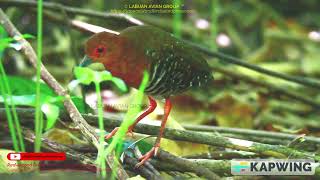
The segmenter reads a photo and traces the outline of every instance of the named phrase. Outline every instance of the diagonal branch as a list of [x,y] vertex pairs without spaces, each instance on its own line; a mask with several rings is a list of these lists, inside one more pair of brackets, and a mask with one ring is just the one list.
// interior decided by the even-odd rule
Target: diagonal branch
[[[97,149],[99,145],[98,138],[94,130],[86,121],[82,116],[70,98],[67,92],[57,81],[47,70],[43,64],[40,64],[41,72],[41,78],[60,96],[65,96],[64,105],[70,117],[73,121],[79,128],[84,136],[90,143],[94,144]],[[15,27],[4,13],[0,7],[0,22],[9,34],[13,37],[17,37],[17,41],[21,44],[22,48],[22,52],[27,56],[30,63],[36,68],[37,66],[37,57],[34,51],[29,42],[24,39],[19,31]],[[118,165],[119,169],[117,172],[117,174],[120,179],[128,177],[128,176],[122,167]],[[110,168],[114,167],[114,161],[118,161],[112,156],[110,154],[107,158],[107,161]]]
[[[68,96],[67,92],[57,81],[48,71],[44,66],[43,64],[40,65],[41,71],[41,77],[59,96],[63,96],[66,97],[65,104],[67,111],[70,112],[70,118],[75,121],[76,125],[78,125],[82,132],[89,141],[95,145],[99,144],[93,128],[84,120],[72,101],[71,101],[69,96]],[[33,49],[29,43],[29,42],[24,39],[21,34],[14,26],[7,17],[4,12],[0,9],[0,21],[3,26],[12,37],[16,37],[18,42],[22,45],[22,52],[27,56],[30,63],[35,67],[37,66],[37,57]]]

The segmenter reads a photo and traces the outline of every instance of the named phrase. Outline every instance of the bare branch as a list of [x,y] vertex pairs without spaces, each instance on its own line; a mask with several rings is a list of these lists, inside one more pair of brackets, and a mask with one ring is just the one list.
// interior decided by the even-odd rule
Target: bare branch
[[[206,132],[210,132],[229,133],[239,135],[255,136],[256,137],[270,138],[280,140],[285,140],[292,141],[297,138],[301,136],[302,135],[295,135],[284,133],[276,132],[272,132],[257,130],[246,129],[238,128],[230,128],[214,126],[196,125],[183,125],[183,127],[189,130]],[[303,136],[304,140],[308,142],[313,143],[320,144],[320,138],[308,136]]]
[[[99,145],[99,143],[97,135],[94,130],[86,121],[82,116],[70,98],[67,92],[46,69],[43,64],[40,65],[41,71],[41,77],[59,96],[65,96],[64,105],[70,117],[73,121],[79,128],[86,139],[93,144],[94,144],[97,149]],[[7,17],[0,7],[0,22],[9,34],[13,37],[17,37],[17,41],[21,44],[22,48],[22,52],[27,56],[30,63],[36,68],[37,66],[37,57],[34,51],[29,42],[24,39],[19,31],[15,27]],[[128,176],[121,166],[118,165],[119,169],[117,172],[117,176],[121,179]],[[109,155],[107,158],[107,161],[110,168],[114,167],[113,161],[118,162],[113,156]]]

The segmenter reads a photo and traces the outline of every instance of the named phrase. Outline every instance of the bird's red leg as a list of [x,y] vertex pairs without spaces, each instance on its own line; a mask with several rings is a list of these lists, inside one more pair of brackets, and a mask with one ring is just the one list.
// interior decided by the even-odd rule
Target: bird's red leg
[[159,134],[152,149],[147,153],[138,159],[141,161],[135,166],[138,167],[144,164],[146,161],[154,156],[156,156],[159,148],[160,148],[160,142],[164,132],[166,123],[168,119],[169,114],[172,106],[171,103],[172,102],[168,99],[167,98],[165,103],[164,110],[164,116],[161,125]]
[[[136,124],[140,121],[145,117],[151,113],[156,109],[157,105],[156,101],[152,98],[153,97],[148,96],[149,102],[149,107],[140,115],[139,116],[134,123],[134,124],[129,127],[127,133],[132,133],[133,130]],[[118,127],[116,128],[105,137],[105,139],[109,139],[118,131]]]

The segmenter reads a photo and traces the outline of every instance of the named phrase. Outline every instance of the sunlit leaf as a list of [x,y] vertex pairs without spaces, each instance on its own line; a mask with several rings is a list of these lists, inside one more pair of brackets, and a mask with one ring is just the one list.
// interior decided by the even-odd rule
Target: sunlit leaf
[[10,42],[9,47],[13,48],[17,51],[20,51],[22,48],[22,44],[20,43],[11,43]]
[[112,81],[121,91],[126,92],[128,90],[126,85],[123,80],[119,78],[114,77],[113,76]]
[[34,39],[36,37],[34,35],[28,34],[23,34],[22,37],[26,39]]
[[74,70],[75,77],[83,84],[88,85],[92,82],[94,81],[95,76],[94,71],[89,68],[83,67],[75,67]]
[[108,81],[112,79],[110,78],[113,78],[110,72],[108,71],[104,71],[98,72],[97,70],[97,75],[99,76],[95,78],[98,78],[95,80],[101,80],[97,82]]
[[108,71],[94,71],[90,68],[84,67],[75,67],[74,72],[76,77],[79,82],[83,84],[88,85],[93,82],[96,83],[100,83],[104,81],[111,81],[122,91],[127,91],[127,87],[125,83],[119,78],[111,76],[113,75]]
[[79,80],[72,80],[68,85],[68,90],[72,92],[73,91],[74,91],[77,86],[81,83]]
[[[7,103],[13,105],[11,104],[17,105],[34,106],[35,106],[36,103],[35,102],[36,96],[34,95],[27,95],[15,96],[11,96],[11,99],[7,94],[6,99]],[[4,101],[4,96],[1,95],[0,98],[0,102],[3,103]],[[12,103],[11,101],[12,99]]]
[[42,103],[55,103],[64,102],[62,101],[66,98],[62,96],[45,96],[45,99],[44,97]]
[[46,103],[41,106],[42,113],[43,112],[46,116],[47,120],[47,124],[46,125],[45,130],[47,130],[53,127],[54,127],[55,124],[58,118],[59,114],[59,108],[58,106]]

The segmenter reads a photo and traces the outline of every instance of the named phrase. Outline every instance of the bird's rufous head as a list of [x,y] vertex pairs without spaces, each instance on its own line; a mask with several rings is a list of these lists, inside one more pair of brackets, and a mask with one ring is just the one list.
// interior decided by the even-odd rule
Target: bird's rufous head
[[101,32],[94,35],[86,42],[85,47],[85,53],[87,57],[81,62],[80,66],[86,66],[89,64],[98,62],[103,64],[107,64],[111,63],[115,59],[111,57],[113,57],[117,55],[117,51],[119,51],[120,42],[120,38],[118,38],[118,35],[106,32]]
[[113,75],[122,79],[129,85],[134,87],[138,87],[140,83],[142,77],[143,71],[148,67],[142,53],[131,44],[126,38],[119,35],[114,34],[106,32],[101,32],[94,35],[86,42],[85,47],[85,51],[86,55],[80,64],[81,67],[86,67],[93,63],[102,63],[105,69],[112,73]]

